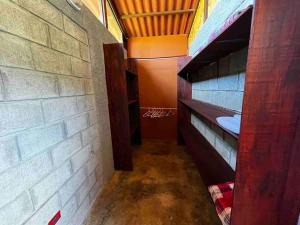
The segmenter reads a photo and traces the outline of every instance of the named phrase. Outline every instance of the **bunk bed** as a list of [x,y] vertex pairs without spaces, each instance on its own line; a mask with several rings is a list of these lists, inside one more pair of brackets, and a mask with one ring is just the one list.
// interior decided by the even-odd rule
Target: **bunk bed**
[[[178,82],[178,104],[180,109],[180,113],[178,118],[179,130],[179,136],[182,136],[185,140],[190,139],[192,140],[185,142],[191,146],[189,148],[192,152],[194,148],[198,155],[195,159],[199,158],[198,164],[206,185],[212,185],[217,183],[215,182],[226,182],[234,179],[234,172],[222,158],[218,156],[213,148],[198,131],[194,128],[190,122],[190,117],[192,113],[200,118],[208,121],[208,122],[217,126],[236,140],[239,138],[237,134],[223,127],[217,122],[217,118],[221,116],[232,116],[237,113],[232,110],[224,108],[197,100],[192,99],[191,81],[193,80],[193,75],[201,68],[212,63],[229,54],[247,46],[249,42],[252,14],[252,6],[232,16],[225,24],[220,32],[220,35],[215,37],[207,46],[199,50],[197,54],[193,57],[182,58],[179,63]],[[199,146],[207,146],[202,155],[198,149],[202,149],[204,148]],[[218,167],[213,169],[215,163],[210,163],[218,161]],[[224,171],[224,173],[219,173],[220,169]]]
[[110,117],[110,122],[112,141],[114,164],[115,169],[129,171],[133,170],[132,144],[141,144],[140,114],[138,85],[137,64],[135,59],[125,59],[123,45],[118,43],[111,44],[104,44],[103,46],[105,61],[105,68],[107,88],[108,98],[108,105]]
[[[293,7],[267,1],[256,1],[255,10],[251,6],[229,18],[214,38],[205,46],[200,49],[194,56],[182,57],[178,60],[178,144],[185,144],[196,164],[203,180],[216,206],[216,210],[223,224],[229,225],[250,225],[254,224],[275,225],[289,224],[296,225],[299,214],[298,200],[293,200],[293,185],[299,186],[299,181],[286,180],[289,166],[296,165],[295,160],[299,159],[299,151],[295,154],[296,143],[294,138],[290,136],[283,138],[275,138],[283,127],[274,120],[272,124],[266,115],[273,115],[275,109],[277,118],[292,123],[297,116],[295,112],[291,111],[292,117],[286,117],[280,108],[283,104],[278,104],[279,96],[291,98],[285,86],[280,86],[281,81],[285,79],[288,70],[272,70],[271,64],[288,68],[287,61],[293,61],[295,56],[287,53],[288,49],[281,48],[279,39],[287,36],[280,36],[279,28],[274,21],[283,21],[282,17],[287,14],[296,17]],[[246,76],[246,91],[243,102],[242,122],[241,133],[237,134],[223,127],[215,119],[220,116],[233,116],[235,111],[192,99],[192,82],[197,71],[227,55],[245,47],[249,47]],[[220,128],[238,142],[237,169],[233,170],[206,139],[191,123],[191,114]],[[284,85],[291,86],[290,90],[294,98],[290,101],[296,101],[296,85],[287,80]],[[274,54],[274,49],[285,54],[286,58],[280,61]],[[296,124],[284,127],[295,135]],[[293,25],[295,20],[286,18],[284,26]],[[293,154],[298,156],[290,162],[287,154]],[[281,199],[280,191],[286,191],[286,198]],[[291,209],[289,216],[287,208],[280,204],[290,205]],[[296,36],[297,29],[292,29],[291,34]],[[269,212],[257,212],[258,207]],[[280,143],[281,147],[274,145],[271,141]],[[297,168],[292,168],[293,174],[297,174]],[[268,67],[257,66],[265,62]],[[283,9],[275,8],[276,4],[281,5]],[[283,146],[290,149],[285,149],[286,153],[281,150]],[[273,78],[277,82],[272,86]],[[275,194],[274,185],[278,185]],[[261,36],[266,35],[269,39],[265,39]],[[284,215],[286,219],[278,219]],[[294,104],[298,109],[300,104]],[[275,163],[280,158],[280,164]],[[279,35],[272,39],[272,35]],[[282,88],[282,92],[275,88]],[[292,142],[287,143],[285,138]],[[255,126],[261,128],[261,130],[256,129]],[[270,7],[273,10],[270,15]],[[280,94],[270,94],[275,92]],[[296,1],[292,1],[294,5]]]
[[141,137],[140,116],[140,108],[138,80],[138,74],[137,63],[136,59],[135,59],[130,58],[126,60],[126,68],[125,72],[126,76],[126,82],[128,101],[129,120],[130,134],[130,139],[132,144],[141,144]]
[[188,150],[193,157],[198,167],[204,182],[207,185],[218,214],[223,224],[225,225],[230,223],[230,216],[232,204],[232,189],[228,191],[224,186],[229,187],[228,182],[233,182],[235,178],[235,172],[206,139],[191,123],[190,119],[192,113],[201,119],[205,120],[221,129],[233,138],[238,141],[239,135],[223,127],[217,122],[217,118],[223,116],[233,116],[236,114],[233,110],[223,108],[215,105],[192,99],[192,92],[190,83],[194,80],[193,76],[200,69],[212,63],[229,54],[247,46],[249,43],[252,14],[252,6],[244,10],[239,12],[228,19],[220,32],[219,30],[220,35],[214,37],[210,43],[196,53],[194,57],[182,58],[179,64],[178,81],[178,95],[179,115],[178,120],[179,130],[179,136],[183,139],[187,146]]

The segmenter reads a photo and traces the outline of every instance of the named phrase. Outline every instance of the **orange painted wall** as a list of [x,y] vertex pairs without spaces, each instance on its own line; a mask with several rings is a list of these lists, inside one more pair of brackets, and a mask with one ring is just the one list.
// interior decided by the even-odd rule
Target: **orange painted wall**
[[[163,59],[138,60],[139,87],[140,101],[140,106],[145,107],[156,107],[173,108],[177,108],[177,81],[176,77],[177,65],[177,58],[166,58]],[[169,117],[159,118],[152,118],[146,117],[145,119],[142,115],[148,111],[145,109],[141,109],[141,123],[142,137],[152,139],[163,139],[174,140],[176,139],[177,129],[176,120],[177,122],[177,115]]]
[[183,56],[187,55],[188,48],[187,35],[170,35],[166,36],[141,37],[129,38],[128,43],[128,58],[155,58],[166,57]]
[[[187,37],[184,35],[178,35],[176,36],[146,37],[142,38],[130,38],[128,44],[128,57],[137,58],[138,68],[139,84],[140,106],[143,107],[152,107],[177,108],[177,57],[187,55]],[[177,134],[177,114],[171,117],[157,118],[142,117],[146,110],[141,108],[141,124],[142,138],[155,139],[176,140]]]

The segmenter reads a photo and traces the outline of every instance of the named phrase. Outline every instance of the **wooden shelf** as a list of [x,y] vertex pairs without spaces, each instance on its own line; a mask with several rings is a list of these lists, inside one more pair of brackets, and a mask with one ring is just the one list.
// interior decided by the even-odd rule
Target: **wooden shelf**
[[126,70],[126,75],[133,78],[134,77],[138,76],[133,72],[127,69]]
[[131,124],[130,129],[130,136],[132,137],[135,133],[138,127],[138,125],[134,125],[133,127]]
[[204,183],[207,186],[220,183],[226,182],[232,180],[234,180],[235,174],[234,170],[230,166],[223,158],[218,152],[194,126],[188,121],[184,121],[180,123],[179,130],[187,146],[189,152],[198,168]]
[[[124,53],[123,44],[114,43],[112,44],[104,44],[103,46],[105,63],[105,70],[107,89],[109,113],[111,132],[112,148],[113,152],[114,164],[116,170],[123,170],[130,171],[133,169],[132,152],[130,130],[129,111],[128,107],[127,80],[127,76],[125,75],[124,58]],[[129,99],[134,99],[134,97],[130,97]]]
[[125,61],[126,74],[127,72],[129,76],[130,75],[136,76],[138,73],[137,65],[137,61],[136,59],[129,58],[126,60]]
[[127,59],[126,62],[126,74],[127,88],[128,104],[129,118],[130,130],[130,134],[131,144],[141,144],[140,120],[139,96],[138,79],[137,59]]
[[252,6],[244,10],[231,17],[223,27],[221,32],[219,36],[215,37],[208,45],[201,49],[199,51],[195,57],[191,58],[187,58],[184,63],[180,66],[178,74],[182,77],[186,79],[188,78],[188,73],[194,72],[202,67],[214,62],[223,57],[244,47],[248,46],[250,37],[251,24],[252,18]]
[[216,106],[211,104],[202,102],[197,100],[188,100],[180,99],[178,100],[194,112],[208,120],[209,122],[217,126],[231,136],[236,139],[238,139],[238,135],[224,128],[217,123],[216,118],[222,116],[232,116],[236,114],[234,111]]
[[139,101],[136,99],[132,99],[134,100],[129,100],[128,103],[128,105],[132,105],[137,103]]

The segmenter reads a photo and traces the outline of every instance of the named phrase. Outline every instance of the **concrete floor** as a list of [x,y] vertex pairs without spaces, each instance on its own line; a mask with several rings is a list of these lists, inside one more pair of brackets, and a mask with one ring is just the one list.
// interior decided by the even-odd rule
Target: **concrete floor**
[[134,165],[135,167],[133,172],[116,172],[111,181],[104,189],[102,195],[97,198],[93,206],[91,215],[87,219],[87,225],[219,225],[221,224],[215,212],[214,207],[198,172],[190,157],[186,153],[183,147],[179,147],[174,143],[170,143],[154,141],[144,141],[143,145],[135,148]]

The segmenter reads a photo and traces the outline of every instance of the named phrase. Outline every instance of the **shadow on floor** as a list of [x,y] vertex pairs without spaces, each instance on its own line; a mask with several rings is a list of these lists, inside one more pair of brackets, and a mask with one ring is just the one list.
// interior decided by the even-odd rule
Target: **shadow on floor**
[[116,172],[110,182],[104,189],[101,195],[96,200],[93,206],[90,217],[89,215],[86,225],[220,225],[220,222],[215,212],[213,204],[192,160],[186,153],[184,147],[178,146],[174,143],[155,141],[144,141],[143,145],[136,147],[134,157],[134,172]]

